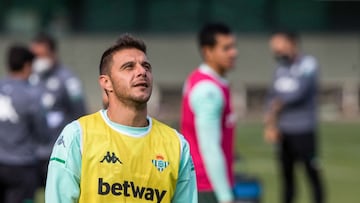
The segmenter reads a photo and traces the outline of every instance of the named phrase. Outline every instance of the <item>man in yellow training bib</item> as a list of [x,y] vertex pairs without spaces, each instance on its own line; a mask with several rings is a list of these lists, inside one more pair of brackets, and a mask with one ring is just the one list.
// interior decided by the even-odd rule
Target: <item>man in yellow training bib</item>
[[103,54],[101,60],[99,81],[101,88],[105,90],[109,101],[107,110],[101,110],[96,113],[82,117],[66,126],[55,143],[49,165],[45,195],[46,203],[107,203],[146,203],[150,202],[165,203],[197,203],[196,181],[194,168],[189,151],[189,146],[186,140],[175,130],[147,115],[147,102],[151,96],[153,79],[151,66],[146,55],[146,47],[144,42],[129,35],[123,35],[117,40],[116,44],[107,49]]

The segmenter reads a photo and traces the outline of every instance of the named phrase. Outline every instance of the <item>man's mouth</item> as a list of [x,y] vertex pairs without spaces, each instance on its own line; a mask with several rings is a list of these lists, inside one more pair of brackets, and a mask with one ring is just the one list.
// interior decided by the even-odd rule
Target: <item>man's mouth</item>
[[148,85],[146,82],[140,82],[138,83],[137,83],[133,86],[136,87],[146,87],[147,89]]

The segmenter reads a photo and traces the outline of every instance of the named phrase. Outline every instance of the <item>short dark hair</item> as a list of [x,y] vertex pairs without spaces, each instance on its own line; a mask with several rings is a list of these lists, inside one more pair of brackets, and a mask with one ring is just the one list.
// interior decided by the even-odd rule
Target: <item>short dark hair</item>
[[146,47],[145,43],[141,40],[136,38],[129,34],[124,34],[119,37],[114,45],[113,45],[106,50],[104,52],[102,55],[99,67],[100,73],[100,75],[108,73],[109,66],[111,65],[112,59],[113,56],[115,52],[125,49],[134,48],[139,50],[146,54]]
[[299,42],[300,38],[298,33],[294,31],[288,30],[276,30],[278,31],[274,31],[271,36],[280,35],[284,36],[285,38],[294,44],[297,44]]
[[57,43],[55,39],[55,38],[50,35],[46,33],[40,33],[34,37],[32,41],[32,42],[37,43],[46,44],[51,52],[55,53],[56,51],[57,53]]
[[200,48],[206,46],[208,46],[213,47],[215,44],[216,46],[216,35],[219,34],[228,35],[232,34],[232,31],[231,30],[226,24],[222,23],[210,23],[212,24],[207,24],[202,28],[198,34],[198,41]]
[[33,60],[35,56],[34,55],[25,45],[19,44],[14,44],[8,48],[7,55],[7,67],[9,71],[14,72],[21,71],[26,63],[31,63]]

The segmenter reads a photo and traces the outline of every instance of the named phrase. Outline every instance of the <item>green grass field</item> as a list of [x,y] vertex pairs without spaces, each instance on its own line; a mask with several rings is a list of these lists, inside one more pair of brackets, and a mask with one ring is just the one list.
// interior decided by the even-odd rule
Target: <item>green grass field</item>
[[[320,127],[320,157],[325,185],[327,202],[330,203],[355,203],[359,202],[360,174],[360,123],[323,123]],[[236,170],[248,173],[257,176],[262,181],[263,189],[263,194],[262,203],[279,203],[280,183],[273,146],[265,143],[262,137],[262,125],[258,123],[246,123],[239,125],[238,130],[237,145],[237,152],[243,157],[244,161],[236,164]],[[300,164],[296,168],[298,187],[297,203],[310,203],[310,192],[304,170]]]
[[[360,123],[323,123],[320,127],[320,154],[326,191],[327,203],[359,203],[360,181]],[[261,181],[263,188],[263,194],[262,203],[279,203],[279,179],[276,162],[272,146],[264,142],[262,136],[262,125],[259,123],[243,123],[238,126],[238,133],[236,146],[237,152],[245,160],[236,164],[236,170],[257,176]],[[306,178],[302,169],[301,164],[297,168],[298,190],[297,203],[311,203]],[[37,196],[37,203],[44,203],[43,193],[39,192]]]

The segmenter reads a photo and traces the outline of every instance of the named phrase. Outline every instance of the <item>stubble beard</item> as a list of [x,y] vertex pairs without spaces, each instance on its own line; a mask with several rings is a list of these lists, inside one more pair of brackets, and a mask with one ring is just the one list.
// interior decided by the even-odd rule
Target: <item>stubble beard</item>
[[147,107],[147,103],[149,100],[151,96],[151,91],[150,93],[147,97],[139,96],[128,95],[126,96],[123,95],[118,93],[118,91],[114,92],[118,100],[126,106],[132,108],[134,108],[138,110],[142,110],[146,108]]

